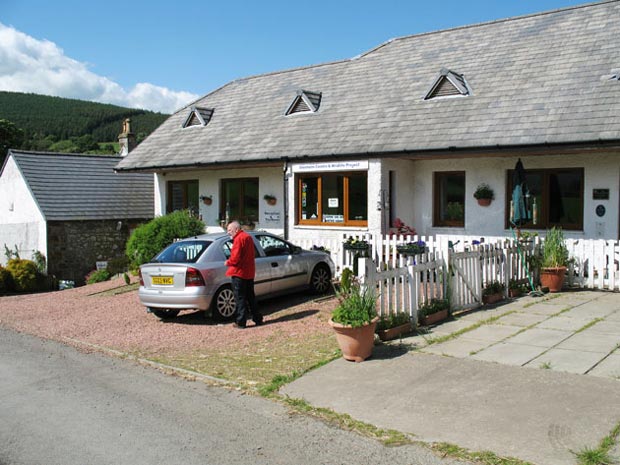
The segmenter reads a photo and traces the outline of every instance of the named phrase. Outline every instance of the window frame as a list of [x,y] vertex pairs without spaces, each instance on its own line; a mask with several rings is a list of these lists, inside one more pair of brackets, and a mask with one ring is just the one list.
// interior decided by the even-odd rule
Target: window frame
[[[366,201],[366,220],[348,220],[350,210],[349,207],[349,199],[350,195],[349,191],[350,181],[350,177],[357,176],[364,176],[366,181],[366,195],[368,199],[368,171],[350,171],[346,172],[334,171],[324,172],[298,173],[295,178],[297,195],[296,204],[296,225],[303,225],[341,227],[368,227],[368,201]],[[322,203],[322,191],[323,177],[332,175],[343,177],[343,211],[344,221],[339,223],[322,221]],[[302,180],[305,178],[317,178],[317,195],[319,200],[317,214],[317,219],[302,219],[301,215],[302,209]]]
[[[166,213],[171,213],[178,210],[172,210],[172,205],[173,185],[181,185],[182,190],[183,201],[182,199],[183,206],[180,210],[189,210],[196,214],[198,213],[199,207],[199,183],[198,179],[191,179],[187,180],[169,180],[166,187],[167,189]],[[196,199],[195,207],[196,211],[194,211],[189,201],[189,186],[194,183],[196,187]]]
[[[225,220],[226,206],[225,185],[230,182],[241,182],[241,187],[239,191],[239,197],[238,199],[240,212],[238,218],[231,215],[230,220],[237,220],[243,222],[259,222],[260,208],[259,198],[260,186],[258,177],[246,177],[242,178],[224,178],[220,179],[220,199],[219,214],[220,220]],[[257,210],[255,218],[248,216],[245,212],[245,204],[243,200],[245,195],[245,185],[250,182],[256,182],[257,200]]]
[[[527,229],[542,230],[549,229],[553,227],[560,227],[565,230],[576,231],[583,231],[584,226],[585,194],[585,172],[583,167],[579,167],[569,168],[548,168],[526,169],[526,180],[528,174],[542,174],[541,199],[540,204],[537,204],[537,223],[533,225],[533,221],[521,226],[521,228]],[[550,175],[560,173],[569,173],[578,174],[580,179],[580,192],[579,201],[581,205],[580,216],[580,221],[576,223],[568,223],[562,224],[549,222],[550,204],[550,192],[549,183]],[[510,169],[506,171],[506,182],[505,229],[511,228],[510,219],[510,202],[512,199],[512,177],[515,169]]]
[[441,199],[440,179],[450,176],[462,176],[464,186],[466,187],[466,171],[435,171],[433,174],[433,227],[444,227],[465,228],[466,209],[466,204],[465,189],[463,193],[463,217],[462,221],[454,220],[442,220],[440,208],[442,204]]

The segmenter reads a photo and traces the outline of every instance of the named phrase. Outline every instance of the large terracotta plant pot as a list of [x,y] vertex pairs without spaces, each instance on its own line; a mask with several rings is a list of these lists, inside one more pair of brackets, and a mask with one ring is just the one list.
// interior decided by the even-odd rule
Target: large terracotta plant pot
[[541,286],[549,288],[549,292],[558,292],[562,290],[565,275],[567,267],[558,267],[556,268],[541,268],[540,275]]
[[336,323],[330,319],[329,323],[336,333],[336,338],[344,358],[350,361],[361,362],[368,358],[371,354],[374,346],[374,336],[375,330],[379,317],[375,317],[370,323],[362,327],[354,328]]

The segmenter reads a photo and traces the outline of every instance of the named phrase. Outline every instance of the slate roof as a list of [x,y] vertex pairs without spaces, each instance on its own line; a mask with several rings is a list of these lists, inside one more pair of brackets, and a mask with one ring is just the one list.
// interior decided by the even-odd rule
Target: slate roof
[[153,175],[140,173],[114,173],[114,167],[123,158],[118,156],[103,156],[10,150],[8,155],[13,157],[42,212],[47,220],[79,220],[134,219],[152,218],[154,214],[154,197]]
[[[612,0],[548,12],[394,39],[354,59],[239,79],[229,83],[192,104],[214,109],[213,117],[206,127],[182,129],[190,106],[177,111],[123,160],[117,165],[119,170],[149,170],[288,158],[423,153],[453,148],[469,149],[620,140],[620,81],[611,78],[620,71],[620,0]],[[443,68],[461,73],[473,92],[468,97],[423,99]],[[302,88],[322,93],[320,109],[313,113],[284,114]]]

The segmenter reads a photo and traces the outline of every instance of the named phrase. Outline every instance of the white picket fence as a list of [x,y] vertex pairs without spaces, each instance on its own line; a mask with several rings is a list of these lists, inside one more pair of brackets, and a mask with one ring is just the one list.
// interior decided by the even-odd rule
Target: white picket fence
[[[369,245],[369,259],[360,258],[358,273],[370,286],[373,282],[379,292],[379,312],[383,315],[404,311],[417,321],[417,310],[421,304],[433,298],[450,298],[452,312],[481,306],[483,288],[486,284],[496,281],[503,283],[507,291],[512,280],[529,287],[538,280],[528,272],[526,258],[538,245],[538,240],[528,244],[519,243],[512,237],[436,236],[432,237],[361,234],[356,237],[367,241]],[[616,241],[567,239],[566,242],[572,261],[568,271],[567,282],[568,286],[590,289],[620,290],[620,243]],[[345,234],[339,239],[310,239],[292,241],[304,248],[321,247],[329,250],[337,268],[337,278],[345,267],[353,268],[354,253],[344,250],[343,243],[350,235]],[[396,245],[419,240],[425,241],[428,252],[415,258],[403,256],[397,252]]]

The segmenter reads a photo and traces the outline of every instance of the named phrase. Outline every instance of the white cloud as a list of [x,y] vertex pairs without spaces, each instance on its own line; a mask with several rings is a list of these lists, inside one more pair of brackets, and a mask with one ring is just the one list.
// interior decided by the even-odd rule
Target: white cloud
[[65,56],[63,50],[52,42],[45,40],[38,40],[0,22],[0,90],[20,92],[27,92],[115,104],[128,107],[145,109],[170,113],[200,97],[189,92],[175,91],[148,83],[138,83],[128,91],[114,81],[91,72],[85,64]]

